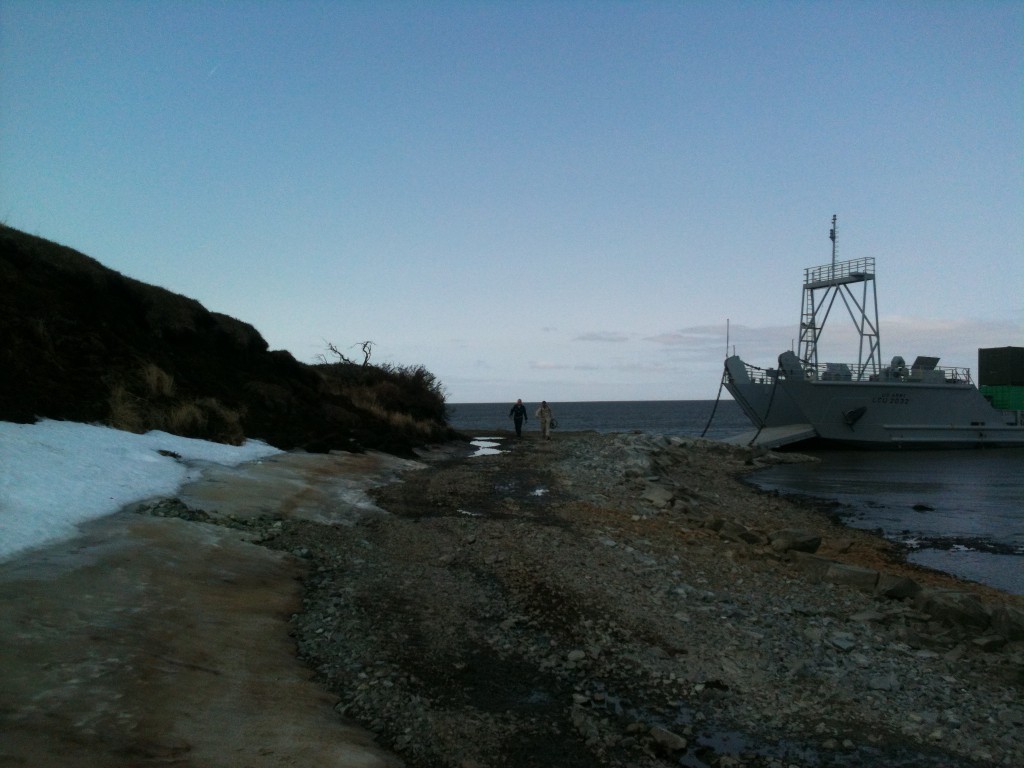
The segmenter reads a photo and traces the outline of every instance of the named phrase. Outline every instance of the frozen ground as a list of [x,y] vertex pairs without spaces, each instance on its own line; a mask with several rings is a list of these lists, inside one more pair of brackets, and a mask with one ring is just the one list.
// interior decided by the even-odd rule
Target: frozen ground
[[113,513],[128,504],[155,497],[172,495],[184,484],[199,479],[204,464],[235,466],[281,452],[263,442],[250,441],[239,447],[180,437],[157,431],[139,435],[100,426],[45,420],[31,425],[0,422],[0,562],[21,551],[75,536],[77,524]]

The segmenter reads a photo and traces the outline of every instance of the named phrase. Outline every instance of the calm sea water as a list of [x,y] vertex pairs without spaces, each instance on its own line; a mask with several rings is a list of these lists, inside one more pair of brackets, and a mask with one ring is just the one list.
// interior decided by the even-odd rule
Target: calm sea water
[[[558,424],[558,429],[569,431],[626,432],[639,431],[647,433],[699,437],[713,415],[713,419],[705,437],[712,439],[719,439],[749,430],[751,425],[734,401],[720,401],[716,410],[714,401],[621,401],[549,403]],[[452,404],[448,406],[450,424],[461,431],[478,432],[514,429],[509,414],[511,403]],[[529,420],[525,425],[526,430],[539,430],[539,424],[533,415],[540,403],[526,403]]]
[[[755,473],[750,480],[763,489],[840,501],[840,516],[849,526],[880,531],[884,536],[912,546],[911,561],[1016,594],[1024,594],[1024,448],[953,451],[807,451],[821,459],[821,464],[780,465]],[[569,431],[638,432],[699,437],[710,421],[706,437],[717,440],[752,429],[734,401],[711,401],[655,401],[550,403],[560,428]],[[450,404],[450,422],[455,428],[482,436],[490,430],[512,429],[508,413],[512,403]],[[527,403],[531,417],[526,430],[538,429],[532,415],[539,403]]]
[[807,451],[823,460],[815,465],[780,465],[757,473],[751,478],[758,487],[836,500],[843,505],[838,511],[846,525],[882,532],[886,537],[911,546],[910,561],[1017,594],[1024,594],[1024,448],[935,451]]

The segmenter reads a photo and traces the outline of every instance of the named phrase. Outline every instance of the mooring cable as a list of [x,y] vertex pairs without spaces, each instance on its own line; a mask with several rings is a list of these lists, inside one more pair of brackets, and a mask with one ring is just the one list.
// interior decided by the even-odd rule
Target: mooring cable
[[713,408],[708,421],[700,436],[703,438],[706,434],[712,423],[720,400],[722,390],[724,387],[724,383],[728,374],[727,368],[723,367],[723,375],[720,381],[720,385]]
[[761,420],[761,424],[751,439],[748,443],[748,447],[754,445],[757,439],[765,427],[774,399],[780,372],[781,374],[781,366],[772,378],[773,383],[768,403],[764,415]]

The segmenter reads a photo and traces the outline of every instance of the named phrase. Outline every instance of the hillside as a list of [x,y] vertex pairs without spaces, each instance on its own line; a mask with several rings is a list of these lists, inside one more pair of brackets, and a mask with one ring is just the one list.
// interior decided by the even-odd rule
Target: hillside
[[378,449],[405,455],[416,445],[453,436],[445,421],[444,396],[440,384],[422,367],[374,366],[343,362],[320,365],[302,364],[286,351],[273,351],[254,326],[223,314],[209,311],[197,301],[127,277],[74,250],[5,226],[0,231],[0,421],[25,422],[46,418],[104,424],[136,432],[159,429],[179,435],[236,443],[248,438],[260,439],[285,450],[299,448],[311,451]]

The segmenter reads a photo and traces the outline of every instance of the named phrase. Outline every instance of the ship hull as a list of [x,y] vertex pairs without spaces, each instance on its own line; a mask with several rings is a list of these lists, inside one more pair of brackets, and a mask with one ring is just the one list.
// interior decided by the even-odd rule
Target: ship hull
[[[947,448],[1024,446],[1024,412],[998,410],[969,382],[924,383],[868,381],[824,381],[807,379],[796,370],[786,371],[784,355],[780,359],[780,371],[770,371],[761,379],[739,374],[740,369],[751,370],[738,358],[730,358],[726,366],[726,387],[759,432],[779,433],[779,428],[788,427],[803,440],[807,440],[809,427],[816,441],[862,448],[907,447]],[[759,443],[756,433],[750,442]]]
[[756,428],[784,427],[804,421],[804,415],[799,403],[793,400],[790,392],[783,386],[785,382],[783,372],[775,369],[759,369],[746,364],[737,355],[727,359],[725,364],[726,372],[724,385]]

